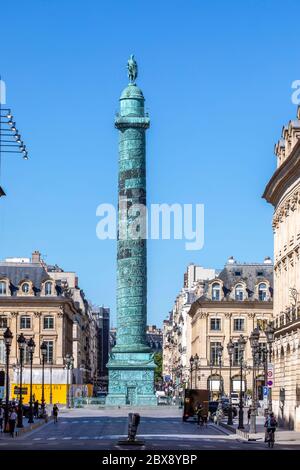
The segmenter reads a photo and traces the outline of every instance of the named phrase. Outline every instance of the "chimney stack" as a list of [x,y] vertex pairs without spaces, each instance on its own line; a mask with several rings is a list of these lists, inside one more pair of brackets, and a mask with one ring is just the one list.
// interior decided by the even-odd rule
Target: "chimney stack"
[[41,264],[41,255],[39,251],[37,250],[32,253],[32,257],[31,262],[34,264]]

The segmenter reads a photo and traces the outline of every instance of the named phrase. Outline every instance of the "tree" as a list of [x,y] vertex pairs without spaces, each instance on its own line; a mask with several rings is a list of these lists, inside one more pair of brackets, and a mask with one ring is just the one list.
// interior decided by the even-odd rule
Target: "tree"
[[156,364],[156,368],[154,374],[155,379],[155,383],[161,380],[162,380],[162,363],[163,359],[162,352],[158,352],[154,354],[154,363]]

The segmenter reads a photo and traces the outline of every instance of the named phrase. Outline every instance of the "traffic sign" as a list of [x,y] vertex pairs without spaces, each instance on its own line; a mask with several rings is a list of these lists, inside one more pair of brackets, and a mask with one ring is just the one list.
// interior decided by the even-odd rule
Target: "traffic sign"
[[272,388],[274,383],[274,368],[272,363],[269,363],[267,369],[267,376],[268,380],[267,382],[268,388]]
[[263,396],[266,397],[268,396],[268,388],[269,387],[265,386],[263,388]]

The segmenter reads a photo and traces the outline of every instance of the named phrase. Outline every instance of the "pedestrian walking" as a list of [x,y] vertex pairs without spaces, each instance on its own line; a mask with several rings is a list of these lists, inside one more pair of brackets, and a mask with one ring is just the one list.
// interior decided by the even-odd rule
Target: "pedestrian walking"
[[55,425],[58,421],[58,412],[59,410],[57,405],[55,404],[54,404],[52,412],[53,413],[54,423]]
[[16,422],[17,418],[17,414],[15,408],[13,408],[9,415],[9,431],[12,438],[14,437]]
[[34,417],[37,418],[39,417],[39,403],[37,399],[34,403]]
[[252,408],[250,405],[247,413],[248,422],[248,426],[249,425],[251,417]]
[[196,408],[197,422],[198,426],[202,425],[203,423],[203,416],[202,418],[203,411],[203,407],[201,403],[199,403]]

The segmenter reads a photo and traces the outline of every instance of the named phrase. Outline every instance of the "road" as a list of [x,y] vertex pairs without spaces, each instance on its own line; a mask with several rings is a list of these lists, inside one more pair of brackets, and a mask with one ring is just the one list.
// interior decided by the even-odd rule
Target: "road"
[[[60,413],[59,421],[56,425],[51,421],[40,428],[13,439],[7,435],[2,435],[0,439],[0,451],[13,449],[24,450],[76,450],[121,450],[132,449],[132,446],[125,446],[118,443],[120,437],[127,438],[127,418],[128,410],[101,410],[78,409]],[[266,445],[262,442],[247,442],[240,439],[234,434],[229,434],[228,431],[209,423],[207,427],[198,427],[194,421],[182,422],[180,410],[172,409],[165,410],[160,408],[153,410],[138,410],[141,416],[141,421],[137,437],[144,440],[144,445],[138,448],[144,450],[178,450],[182,451],[189,450],[259,450],[266,449]],[[276,447],[282,449],[300,449],[300,446],[283,444]]]

